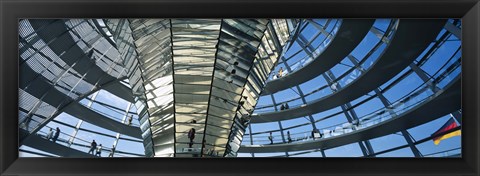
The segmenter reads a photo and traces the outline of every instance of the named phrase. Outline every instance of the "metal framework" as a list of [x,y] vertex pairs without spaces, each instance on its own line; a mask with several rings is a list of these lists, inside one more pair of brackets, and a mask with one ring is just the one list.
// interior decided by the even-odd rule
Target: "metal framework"
[[[19,65],[21,72],[19,91],[19,111],[20,143],[27,146],[43,150],[53,147],[57,152],[46,151],[42,152],[20,149],[20,151],[42,156],[61,156],[92,157],[83,151],[88,149],[91,141],[78,134],[85,132],[98,134],[112,139],[112,147],[106,146],[102,149],[114,156],[177,157],[236,157],[242,145],[256,146],[262,134],[279,133],[273,145],[293,144],[291,134],[295,139],[304,134],[303,140],[315,140],[314,131],[325,135],[325,128],[320,129],[316,126],[323,121],[336,115],[344,115],[347,123],[352,124],[372,117],[359,117],[355,108],[377,97],[391,117],[400,116],[394,109],[409,99],[390,102],[383,94],[411,73],[415,73],[427,86],[409,95],[413,97],[428,89],[435,95],[443,93],[445,82],[461,65],[459,54],[453,54],[435,75],[430,75],[421,67],[451,35],[460,39],[460,23],[455,20],[446,22],[439,37],[427,48],[409,49],[416,52],[425,49],[425,54],[409,63],[408,70],[382,88],[378,87],[371,90],[375,95],[367,94],[367,98],[359,101],[350,98],[337,105],[341,111],[329,116],[316,118],[315,113],[323,112],[330,108],[312,111],[305,107],[321,101],[322,96],[311,101],[310,97],[321,91],[342,92],[350,83],[361,79],[389,48],[389,44],[395,41],[394,35],[399,25],[399,20],[389,20],[385,29],[372,20],[363,21],[332,19],[325,20],[269,19],[68,19],[62,20],[19,20]],[[349,45],[339,60],[327,66],[317,75],[307,75],[313,79],[318,75],[324,79],[326,84],[307,92],[299,84],[276,87],[281,81],[292,79],[286,75],[307,70],[319,63],[343,42]],[[352,53],[362,44],[366,34],[375,36],[379,40],[360,60]],[[56,144],[44,139],[47,131],[53,128],[52,124],[60,124],[73,130],[69,134],[62,131]],[[423,155],[416,146],[420,142],[412,137],[406,129],[400,129],[401,134],[415,157],[431,156],[438,153]],[[374,157],[392,150],[374,151],[370,139],[352,142],[358,144],[364,157]],[[144,153],[140,154],[116,149],[121,141],[141,143]],[[100,95],[113,95],[126,101],[128,105],[121,108],[97,100]],[[330,149],[319,147],[307,151],[285,150],[281,151],[285,157],[295,156],[319,151],[322,157],[328,157],[324,151]],[[252,124],[274,122],[278,129],[260,132],[252,130]],[[280,111],[278,106],[286,104],[306,110],[299,115]],[[295,92],[295,98],[279,102],[274,95],[285,90]],[[55,119],[66,112],[78,120],[73,124]],[[103,134],[84,127],[87,122],[114,133]],[[309,122],[285,127],[284,120],[304,118]],[[311,125],[310,131],[292,135],[290,129]],[[340,75],[335,75],[335,64],[349,67]],[[272,105],[257,106],[259,98],[271,99]],[[461,109],[450,113],[461,124]],[[253,111],[273,115],[264,119]],[[102,112],[102,108],[112,110],[116,115]],[[366,31],[355,31],[355,24]],[[280,67],[285,68],[283,75],[278,75]],[[128,119],[135,117],[135,123],[131,124]],[[281,114],[290,116],[273,119]],[[443,23],[435,20],[435,25]],[[249,153],[254,158],[257,153]],[[406,28],[401,30],[414,31]]]

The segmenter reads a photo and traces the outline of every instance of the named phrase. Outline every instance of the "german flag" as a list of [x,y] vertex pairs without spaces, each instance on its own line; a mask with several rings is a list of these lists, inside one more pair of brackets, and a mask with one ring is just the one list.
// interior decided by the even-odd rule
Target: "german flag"
[[[439,144],[441,140],[447,139],[456,136],[460,136],[461,134],[461,130],[459,129],[454,131],[434,138],[433,137],[433,141],[435,145],[437,145]],[[452,129],[456,128],[457,126],[456,122],[451,118],[441,127],[441,128],[431,135],[433,136],[440,133],[445,132]]]

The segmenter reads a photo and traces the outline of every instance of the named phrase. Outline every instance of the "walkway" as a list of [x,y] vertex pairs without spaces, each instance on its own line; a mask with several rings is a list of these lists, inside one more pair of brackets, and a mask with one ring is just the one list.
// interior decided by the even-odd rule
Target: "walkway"
[[364,73],[358,78],[338,91],[319,99],[312,101],[307,104],[281,111],[272,112],[257,114],[252,114],[251,123],[258,123],[271,122],[296,118],[313,114],[334,108],[358,98],[377,88],[395,76],[413,62],[436,37],[443,28],[445,24],[445,20],[430,20],[430,21],[410,19],[402,19],[390,43],[377,61]]

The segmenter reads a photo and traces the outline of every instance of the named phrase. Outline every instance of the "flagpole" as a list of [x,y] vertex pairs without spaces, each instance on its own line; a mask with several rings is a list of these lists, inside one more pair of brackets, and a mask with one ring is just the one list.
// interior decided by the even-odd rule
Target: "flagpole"
[[455,123],[459,124],[459,127],[461,125],[459,121],[457,121],[457,120],[451,112],[450,114],[449,114],[451,118],[455,121]]

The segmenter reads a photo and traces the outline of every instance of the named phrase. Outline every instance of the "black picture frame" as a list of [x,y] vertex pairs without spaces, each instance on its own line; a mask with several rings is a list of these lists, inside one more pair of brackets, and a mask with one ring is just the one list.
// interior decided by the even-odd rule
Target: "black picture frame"
[[[0,81],[0,175],[174,175],[317,175],[479,175],[479,116],[479,103],[480,5],[478,0],[341,0],[316,1],[308,0],[231,0],[227,1],[211,0],[167,0],[159,1],[143,0],[139,1],[131,0],[87,0],[83,1],[73,0],[0,0],[0,38],[1,42]],[[207,159],[189,158],[102,158],[98,159],[62,158],[18,158],[18,149],[18,18],[183,18],[185,17],[206,18],[462,18],[462,62],[462,112],[463,116],[462,158],[289,158],[285,159],[273,158],[211,158]]]

